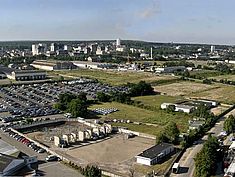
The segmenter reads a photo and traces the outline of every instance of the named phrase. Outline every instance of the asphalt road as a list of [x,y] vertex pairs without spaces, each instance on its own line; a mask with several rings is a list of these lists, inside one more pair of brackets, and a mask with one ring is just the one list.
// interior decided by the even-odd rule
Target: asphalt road
[[[198,143],[192,146],[193,147],[188,148],[181,158],[179,162],[180,164],[180,169],[178,174],[174,174],[172,172],[170,176],[175,177],[193,177],[195,166],[194,159],[197,153],[202,149],[204,141],[206,141],[208,137],[206,134],[204,137],[197,142]],[[232,111],[226,115],[225,116],[225,117],[220,118],[215,125],[208,133],[210,133],[214,136],[216,136],[223,130],[223,126],[225,118],[229,115],[230,115]]]
[[49,154],[45,153],[40,154],[34,151],[33,150],[22,143],[17,141],[13,138],[7,135],[8,134],[1,131],[0,130],[0,135],[2,140],[18,149],[20,151],[30,156],[37,156],[39,161],[40,161],[39,166],[38,168],[41,175],[47,177],[66,177],[64,176],[73,177],[84,177],[76,171],[71,168],[66,166],[59,162],[46,162],[44,161],[45,159],[48,155]]

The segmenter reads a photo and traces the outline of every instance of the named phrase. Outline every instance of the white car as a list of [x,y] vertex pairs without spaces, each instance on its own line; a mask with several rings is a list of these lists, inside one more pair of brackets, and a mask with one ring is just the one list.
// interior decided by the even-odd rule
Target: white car
[[47,156],[45,160],[48,161],[58,161],[59,159],[60,158],[55,155],[50,155],[48,156]]

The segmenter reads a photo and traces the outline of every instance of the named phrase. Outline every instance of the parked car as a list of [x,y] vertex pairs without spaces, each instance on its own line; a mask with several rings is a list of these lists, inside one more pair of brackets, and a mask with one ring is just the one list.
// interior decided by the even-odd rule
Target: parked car
[[50,155],[48,156],[47,156],[45,160],[48,161],[58,161],[59,159],[60,158],[54,155]]

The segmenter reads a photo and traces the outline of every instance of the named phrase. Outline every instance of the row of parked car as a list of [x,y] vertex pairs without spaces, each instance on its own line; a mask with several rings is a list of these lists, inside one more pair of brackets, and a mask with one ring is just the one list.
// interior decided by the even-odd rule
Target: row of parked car
[[[24,144],[35,151],[35,152],[39,153],[43,153],[47,151],[46,150],[38,146],[33,142],[26,138],[22,136],[8,128],[8,126],[0,125],[0,128],[3,132],[8,133],[9,136],[20,142]],[[48,155],[45,159],[45,161],[59,161],[61,160],[58,156],[54,155]]]
[[105,115],[118,111],[118,109],[116,108],[97,108],[93,110],[92,111],[98,114]]
[[15,132],[9,129],[5,130],[5,132],[8,132],[9,136],[24,144],[32,149],[38,153],[42,153],[46,152],[45,149],[42,148],[38,146],[33,142],[23,136],[22,136]]

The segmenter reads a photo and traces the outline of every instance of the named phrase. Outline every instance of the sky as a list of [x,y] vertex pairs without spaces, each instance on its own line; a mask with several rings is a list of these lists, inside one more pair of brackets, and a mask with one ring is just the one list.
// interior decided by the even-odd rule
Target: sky
[[235,13],[234,9],[235,5],[235,0],[0,0],[0,41],[11,40],[103,40],[120,38],[124,40],[139,40],[159,42],[205,43],[210,44],[235,44]]

